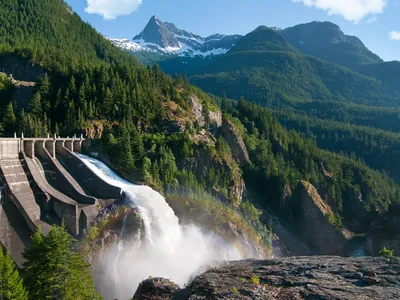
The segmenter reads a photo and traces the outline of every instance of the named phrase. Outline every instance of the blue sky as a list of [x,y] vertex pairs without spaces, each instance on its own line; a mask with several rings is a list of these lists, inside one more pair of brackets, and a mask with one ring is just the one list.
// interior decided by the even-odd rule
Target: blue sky
[[66,0],[75,11],[101,33],[107,36],[117,38],[132,38],[144,28],[151,16],[156,15],[162,20],[175,23],[179,27],[205,36],[215,33],[235,34],[245,34],[253,30],[260,25],[273,26],[284,28],[298,24],[314,21],[330,21],[339,25],[346,34],[358,36],[367,46],[371,50],[386,60],[400,60],[400,0]]

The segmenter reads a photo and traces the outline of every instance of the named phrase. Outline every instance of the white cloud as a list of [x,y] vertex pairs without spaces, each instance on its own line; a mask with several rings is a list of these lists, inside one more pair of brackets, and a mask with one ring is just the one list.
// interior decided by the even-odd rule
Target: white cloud
[[140,5],[142,4],[142,0],[87,0],[87,6],[85,9],[86,12],[90,14],[97,14],[102,15],[104,19],[108,20],[112,20],[120,16],[124,15],[128,15],[137,10]]
[[369,15],[382,14],[387,4],[387,0],[292,0],[293,2],[298,3],[302,3],[307,6],[314,7],[327,11],[329,15],[339,15],[347,20],[352,22],[357,23]]
[[400,40],[400,31],[393,31],[389,33],[389,38],[392,40]]

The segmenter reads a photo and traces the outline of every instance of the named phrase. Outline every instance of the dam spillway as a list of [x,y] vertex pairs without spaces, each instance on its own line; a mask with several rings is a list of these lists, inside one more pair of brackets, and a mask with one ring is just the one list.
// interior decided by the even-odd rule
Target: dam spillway
[[45,236],[53,225],[60,225],[62,221],[72,236],[78,237],[100,213],[106,204],[110,204],[122,197],[122,189],[112,186],[97,176],[76,156],[76,152],[81,152],[87,140],[80,138],[18,138],[0,138],[0,165],[1,185],[0,228],[0,243],[11,255],[19,266],[23,261],[21,253],[30,241],[28,237],[39,228]]

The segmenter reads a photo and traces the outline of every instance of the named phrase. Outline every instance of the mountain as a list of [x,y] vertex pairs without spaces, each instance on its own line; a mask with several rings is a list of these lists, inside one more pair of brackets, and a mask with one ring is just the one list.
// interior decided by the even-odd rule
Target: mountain
[[[328,22],[313,22],[284,29],[261,26],[246,36],[234,35],[215,35],[205,38],[193,33],[177,28],[173,23],[164,23],[154,15],[150,20],[144,30],[131,41],[126,39],[109,39],[116,45],[131,52],[142,62],[151,65],[157,62],[163,71],[170,74],[186,74],[193,77],[194,83],[211,92],[217,91],[219,95],[224,92],[233,99],[242,96],[250,98],[256,97],[260,103],[265,103],[267,98],[294,100],[302,100],[343,99],[357,103],[378,106],[400,105],[397,78],[400,73],[400,64],[396,62],[385,62],[365,46],[359,38],[344,34],[338,25]],[[223,78],[236,78],[240,75],[242,82],[248,82],[253,88],[248,90],[241,85],[233,84],[232,89],[237,89],[237,92],[231,92],[231,88],[224,88]],[[237,56],[239,51],[248,55],[246,59],[259,57],[266,65],[254,63],[255,71],[250,73],[251,64],[246,66],[241,63],[244,57]],[[284,74],[288,73],[298,77],[296,65],[301,65],[300,69],[308,70],[300,74],[314,73],[307,79],[303,78],[294,80]],[[225,66],[236,73],[227,76]],[[286,92],[276,92],[283,85]],[[211,75],[217,73],[218,80],[213,80]],[[271,57],[265,57],[267,51]],[[350,83],[344,82],[350,77]],[[318,88],[313,90],[313,84]],[[214,84],[221,84],[218,88]],[[262,52],[264,58],[260,58]],[[279,62],[284,64],[279,66]]]
[[124,49],[134,52],[151,52],[166,55],[172,55],[192,57],[207,57],[224,54],[242,37],[239,35],[228,35],[216,34],[206,37],[201,36],[178,28],[172,23],[163,23],[157,16],[153,16],[148,23],[142,32],[132,39],[134,40],[109,38],[114,44]]
[[198,71],[197,75],[191,77],[192,82],[207,91],[221,96],[225,93],[229,97],[238,99],[242,96],[262,104],[284,105],[290,103],[318,100],[332,100],[379,106],[400,105],[399,99],[385,91],[384,85],[379,81],[373,78],[365,76],[333,63],[303,53],[294,48],[280,32],[266,27],[260,27],[244,37],[225,55],[217,57],[206,67]]
[[385,62],[377,55],[368,49],[358,37],[346,35],[342,32],[339,26],[330,22],[310,22],[312,23],[303,24],[288,28],[281,32],[286,38],[290,44],[301,52],[320,58],[351,69],[362,74],[375,78],[382,82],[386,87],[392,90],[398,90],[398,82],[400,74],[400,62],[395,61],[391,62]]
[[378,56],[370,51],[362,42],[359,38],[353,36],[345,35],[337,25],[330,22],[310,22],[312,23],[303,24],[288,28],[280,32],[293,47],[304,53],[347,67],[352,68],[359,64],[380,63],[384,61]]

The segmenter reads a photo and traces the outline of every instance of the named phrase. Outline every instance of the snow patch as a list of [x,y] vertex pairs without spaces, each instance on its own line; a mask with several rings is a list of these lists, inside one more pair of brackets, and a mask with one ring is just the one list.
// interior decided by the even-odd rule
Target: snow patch
[[[158,44],[146,42],[143,38],[131,40],[124,38],[125,39],[106,38],[123,49],[135,52],[140,52],[140,51],[164,54],[170,54],[191,57],[201,57],[205,58],[210,56],[214,56],[226,54],[234,44],[233,44],[239,36],[232,36],[232,45],[225,43],[218,45],[219,42],[230,37],[230,36],[222,34],[214,34],[207,37],[203,37],[184,30],[179,29],[173,24],[165,23],[170,31],[179,42],[179,47],[162,47]],[[156,16],[155,21],[159,26],[161,22]]]

